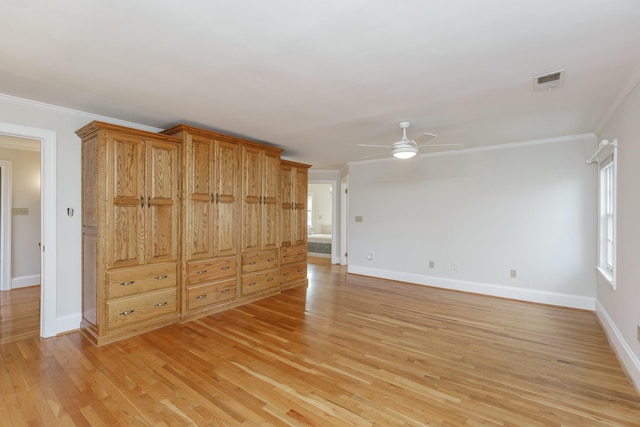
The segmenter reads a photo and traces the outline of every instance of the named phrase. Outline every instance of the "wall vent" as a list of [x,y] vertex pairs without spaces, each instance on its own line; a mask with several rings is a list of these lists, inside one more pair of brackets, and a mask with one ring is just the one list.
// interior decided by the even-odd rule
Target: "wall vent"
[[564,70],[560,70],[553,72],[534,76],[533,81],[533,87],[534,91],[548,90],[562,86],[564,78]]

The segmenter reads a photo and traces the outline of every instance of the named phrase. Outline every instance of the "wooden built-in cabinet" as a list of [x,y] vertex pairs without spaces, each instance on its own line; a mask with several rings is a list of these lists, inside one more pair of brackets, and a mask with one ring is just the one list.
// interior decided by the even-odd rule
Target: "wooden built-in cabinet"
[[282,160],[281,165],[281,240],[280,261],[281,267],[280,288],[284,289],[307,283],[307,211],[308,173],[309,165]]
[[101,345],[174,322],[178,316],[177,303],[178,254],[180,250],[179,211],[180,206],[179,187],[180,141],[174,138],[93,121],[76,133],[82,138],[83,216],[83,316],[81,326],[83,333],[95,344]]
[[83,333],[95,344],[102,345],[178,321],[187,321],[277,293],[286,288],[306,283],[306,203],[308,166],[279,159],[282,149],[190,126],[179,125],[158,134],[93,121],[76,133],[82,138],[83,183]]

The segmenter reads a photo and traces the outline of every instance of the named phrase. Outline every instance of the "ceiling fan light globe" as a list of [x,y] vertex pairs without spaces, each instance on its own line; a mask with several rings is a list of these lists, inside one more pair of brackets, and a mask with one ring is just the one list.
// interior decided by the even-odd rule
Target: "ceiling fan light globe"
[[399,159],[408,159],[414,157],[417,153],[417,149],[413,147],[402,147],[398,148],[393,149],[393,156]]

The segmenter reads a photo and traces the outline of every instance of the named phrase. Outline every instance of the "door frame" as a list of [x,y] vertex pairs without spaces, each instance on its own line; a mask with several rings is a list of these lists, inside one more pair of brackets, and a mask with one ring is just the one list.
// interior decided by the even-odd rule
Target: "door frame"
[[340,251],[338,238],[337,238],[339,230],[338,223],[339,216],[338,215],[338,207],[339,205],[337,197],[337,188],[340,186],[336,180],[318,179],[308,179],[308,184],[330,185],[332,188],[331,198],[332,204],[331,212],[332,218],[332,233],[331,264],[340,264],[339,251]]
[[0,134],[17,137],[39,140],[41,160],[40,172],[41,222],[41,240],[42,244],[41,261],[40,335],[45,338],[56,335],[56,317],[57,295],[56,271],[57,263],[57,244],[56,227],[57,219],[56,196],[56,169],[57,135],[56,131],[0,122]]
[[8,160],[0,160],[0,188],[2,202],[0,208],[0,234],[1,238],[0,245],[0,256],[1,260],[0,267],[0,291],[4,291],[11,290],[11,267],[12,263],[11,254],[11,241],[12,237],[11,233],[12,207],[12,161]]

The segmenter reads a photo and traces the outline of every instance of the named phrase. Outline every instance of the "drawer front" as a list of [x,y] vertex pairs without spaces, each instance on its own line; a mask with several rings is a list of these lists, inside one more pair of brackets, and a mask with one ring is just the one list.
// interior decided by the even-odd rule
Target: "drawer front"
[[134,296],[113,301],[107,302],[107,328],[110,330],[117,329],[132,325],[137,325],[141,322],[174,314],[176,313],[176,289],[168,289],[140,295]]
[[280,257],[281,255],[281,264],[287,264],[299,262],[306,261],[307,255],[307,247],[300,245],[290,246],[281,248]]
[[155,264],[131,268],[126,268],[108,271],[107,274],[107,299],[111,299],[131,295],[137,294],[153,290],[172,287],[175,288],[177,283],[177,265],[173,263]]
[[205,283],[236,276],[237,270],[237,261],[236,257],[230,257],[228,258],[216,259],[204,261],[195,261],[187,263],[187,273],[188,283],[191,285]]
[[242,293],[245,295],[274,288],[279,286],[279,278],[280,274],[278,269],[267,272],[258,274],[243,276],[242,279]]
[[306,279],[307,275],[307,267],[306,262],[281,267],[281,276],[280,280],[283,283],[294,281],[302,279]]
[[220,302],[234,299],[236,296],[236,278],[212,284],[199,285],[188,287],[186,291],[187,295],[187,310],[190,310]]
[[275,268],[279,266],[279,261],[278,250],[270,250],[266,251],[262,251],[253,253],[242,254],[242,272],[243,274]]

